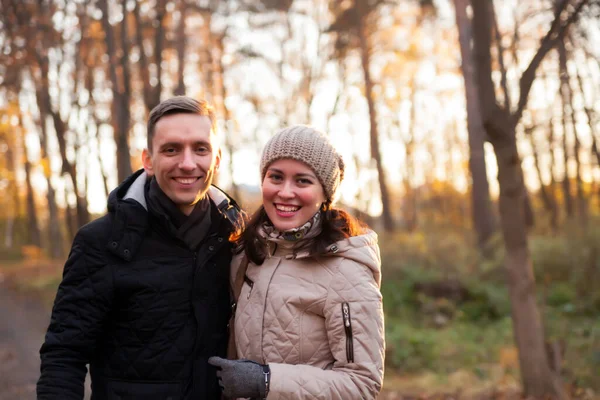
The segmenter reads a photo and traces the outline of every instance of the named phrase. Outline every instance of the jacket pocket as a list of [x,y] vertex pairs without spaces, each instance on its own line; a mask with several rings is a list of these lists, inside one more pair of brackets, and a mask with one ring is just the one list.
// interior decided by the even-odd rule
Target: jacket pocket
[[352,328],[351,315],[349,303],[343,302],[341,305],[344,328],[346,339],[346,347],[347,363],[354,363],[353,337]]
[[248,285],[249,287],[248,294],[247,292],[246,299],[250,299],[249,298],[253,289],[254,283],[246,274],[244,277],[244,283]]

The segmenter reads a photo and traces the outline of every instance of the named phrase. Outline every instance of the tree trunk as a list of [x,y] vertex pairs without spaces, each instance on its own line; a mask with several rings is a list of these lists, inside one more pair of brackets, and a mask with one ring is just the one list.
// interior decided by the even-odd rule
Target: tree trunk
[[[570,107],[572,114],[572,124],[575,135],[575,156],[577,168],[576,183],[577,186],[578,212],[582,224],[587,224],[588,207],[582,180],[582,167],[580,157],[580,152],[581,144],[577,121],[577,117],[574,111],[573,98],[574,91],[569,79]],[[582,96],[583,106],[588,122],[590,129],[590,134],[592,141],[592,156],[595,154],[600,163],[600,155],[596,144],[595,133],[595,129],[592,117],[592,113],[587,106],[585,91],[581,77],[581,76],[577,70],[576,73],[578,88]]]
[[187,42],[186,37],[186,18],[188,6],[186,1],[179,1],[179,7],[180,19],[177,28],[177,40],[176,44],[178,64],[178,84],[174,91],[174,95],[185,95],[186,91],[184,76],[185,62],[186,46]]
[[483,252],[489,239],[495,231],[495,223],[491,205],[485,159],[484,147],[485,139],[485,130],[483,126],[479,104],[471,43],[472,38],[471,23],[467,15],[467,8],[470,0],[454,0],[455,4],[456,17],[462,61],[461,66],[464,80],[467,109],[467,120],[469,147],[469,169],[472,180],[471,196],[472,208],[472,221],[478,240],[479,249]]
[[96,100],[93,94],[94,90],[94,84],[93,73],[89,72],[86,78],[86,90],[90,93],[89,109],[89,113],[90,117],[93,121],[95,127],[94,132],[94,140],[97,148],[96,154],[101,176],[103,188],[105,192],[107,199],[110,193],[110,188],[108,184],[108,177],[102,162],[102,156],[99,150],[101,145],[100,140],[100,130],[102,123],[98,118],[96,112]]
[[147,113],[149,110],[149,106],[152,102],[152,88],[150,84],[150,77],[148,65],[148,60],[144,46],[144,38],[143,34],[144,28],[140,14],[140,1],[135,1],[133,12],[135,23],[135,30],[136,44],[138,48],[139,58],[139,71],[143,89],[143,97]]
[[[504,48],[502,44],[502,36],[499,30],[496,18],[496,14],[493,5],[490,9],[490,16],[492,23],[492,29],[494,33],[494,40],[497,52],[497,59],[500,70],[500,85],[502,89],[504,109],[509,113],[511,109],[511,99],[508,87],[507,70],[504,61]],[[524,207],[526,226],[528,228],[533,228],[535,224],[535,217],[528,188],[524,185],[523,189],[524,193],[523,199],[524,201]],[[515,65],[518,65],[518,59],[515,59]]]
[[[127,57],[129,53],[117,52],[117,47],[115,41],[115,35],[112,27],[109,22],[109,18],[107,0],[98,0],[98,6],[102,13],[102,24],[105,35],[105,42],[109,59],[109,63],[108,67],[110,79],[112,84],[112,92],[113,96],[112,107],[114,138],[117,149],[117,165],[118,181],[121,182],[131,174],[132,170],[130,160],[130,152],[128,138],[130,115],[128,96],[126,92],[126,86],[130,82],[124,79],[126,69],[123,69],[123,59]],[[123,21],[127,21],[125,17]]]
[[562,138],[564,171],[564,176],[562,182],[563,195],[565,204],[565,210],[568,218],[572,218],[574,214],[574,209],[571,191],[571,185],[569,173],[569,155],[570,153],[568,143],[568,119],[571,114],[569,110],[570,105],[568,89],[569,83],[568,84],[567,61],[566,50],[563,42],[558,44],[560,80],[560,91],[562,102],[562,126],[563,134]]
[[559,217],[559,203],[557,199],[558,185],[556,177],[558,173],[555,171],[556,165],[556,158],[554,148],[555,129],[554,122],[551,115],[549,126],[549,137],[548,137],[550,157],[550,172],[551,180],[550,185],[552,196],[554,200],[554,206],[553,213],[551,217],[551,225],[556,233],[558,229]]
[[390,205],[390,198],[387,184],[385,167],[383,167],[379,142],[379,136],[375,103],[373,97],[373,84],[370,73],[370,57],[371,47],[368,41],[369,36],[367,32],[366,19],[367,13],[363,8],[367,6],[360,1],[356,1],[356,5],[359,17],[358,18],[359,24],[358,33],[360,44],[360,50],[363,73],[365,84],[365,94],[368,105],[370,126],[370,139],[371,157],[375,161],[378,173],[380,193],[382,206],[382,216],[384,229],[389,232],[394,230],[394,223]]
[[215,39],[215,46],[218,50],[218,55],[214,63],[217,70],[217,85],[218,95],[216,96],[224,119],[224,144],[226,149],[229,154],[229,169],[231,177],[231,195],[241,204],[242,198],[241,200],[239,188],[234,179],[234,160],[235,147],[232,140],[232,133],[230,129],[233,125],[229,108],[227,107],[226,100],[228,95],[227,92],[227,88],[225,85],[225,70],[223,62],[223,58],[225,54],[224,49],[224,42],[225,36],[223,35]]
[[526,129],[526,135],[530,140],[530,146],[531,146],[534,158],[534,163],[540,186],[539,192],[545,209],[550,215],[550,221],[552,229],[556,231],[557,225],[557,205],[553,190],[553,184],[552,179],[550,185],[546,185],[543,180],[541,163],[539,153],[533,136],[534,130],[532,129]]
[[[547,187],[547,192],[551,208],[549,209],[550,215],[550,222],[552,230],[555,234],[558,230],[559,208],[556,192],[557,192],[557,185],[555,177],[556,159],[554,149],[554,124],[553,115],[550,115],[548,127],[548,134],[547,138],[548,142],[548,149],[550,160],[549,171],[550,177],[550,181]],[[548,82],[547,75],[545,75],[542,81],[545,95],[550,96],[547,83]],[[541,174],[540,179],[541,181]]]
[[415,141],[414,128],[416,124],[416,113],[415,98],[416,92],[415,83],[413,79],[411,86],[411,110],[410,117],[409,138],[404,142],[406,166],[404,174],[405,203],[403,207],[404,220],[407,231],[412,233],[417,229],[418,223],[418,207],[417,190],[412,186],[411,178],[414,174],[414,153]]
[[[535,216],[533,208],[530,197],[530,194],[528,189],[524,184],[523,189],[524,213],[526,228],[533,228],[535,224]],[[523,172],[521,168],[522,177],[520,178],[524,181]]]
[[[505,66],[504,59],[504,48],[502,44],[502,36],[500,32],[498,27],[496,15],[494,7],[490,7],[490,16],[492,23],[492,27],[494,34],[494,41],[496,45],[497,53],[497,59],[501,74],[501,86],[504,99],[504,110],[510,111],[511,106],[511,102],[510,93],[508,87],[507,71]],[[515,65],[518,65],[518,60],[515,59]]]
[[[12,193],[13,204],[10,208],[11,212],[9,212],[5,229],[5,234],[4,247],[8,249],[12,248],[15,242],[15,236],[17,222],[20,216],[20,203],[18,186],[15,172],[18,168],[15,164],[15,158],[13,154],[14,148],[12,143],[8,143],[5,154],[6,160],[6,166],[10,173],[11,177],[8,182],[7,193]],[[16,132],[15,134],[20,134],[20,132]]]
[[[155,26],[153,47],[154,63],[156,67],[156,82],[153,86],[150,73],[148,57],[145,52],[143,31],[144,27],[140,14],[139,6],[140,2],[136,0],[133,13],[136,24],[135,33],[136,31],[136,43],[140,56],[139,63],[140,73],[143,85],[143,98],[147,113],[150,111],[159,103],[162,90],[162,52],[164,45],[164,20],[166,13],[165,4],[165,0],[157,0],[155,8],[155,18],[151,26]],[[182,1],[181,10],[184,11],[186,1]],[[180,27],[183,31],[185,33],[185,27]]]
[[[26,210],[27,230],[26,235],[28,244],[29,244],[42,248],[41,231],[39,225],[36,205],[35,202],[35,196],[31,179],[31,164],[28,158],[27,151],[23,134],[19,134],[18,139],[20,141],[19,146],[23,150],[26,191],[27,189],[26,198]],[[19,115],[19,126],[23,126],[22,119],[22,115]]]
[[[70,204],[67,202],[65,209],[65,217],[67,225],[67,230],[70,238],[72,239],[74,238],[77,231],[77,224],[76,219],[74,215],[74,211]],[[65,199],[68,195],[68,191],[66,187],[66,185],[64,189],[65,195]]]
[[14,241],[15,225],[16,218],[12,215],[11,215],[6,219],[4,242],[4,248],[7,249],[11,249],[13,246]]
[[31,181],[31,163],[26,159],[25,164],[26,185],[27,191],[27,210],[28,232],[29,243],[40,248],[42,247],[41,240],[41,234],[38,222],[38,219],[33,188]]
[[47,112],[41,99],[41,95],[38,90],[37,101],[40,114],[40,133],[39,137],[40,143],[40,155],[45,164],[45,173],[47,184],[47,201],[49,216],[48,227],[49,251],[50,257],[57,259],[62,258],[63,254],[63,241],[57,206],[55,197],[55,191],[51,179],[50,159],[48,155]]
[[523,199],[524,193],[523,175],[516,142],[516,126],[520,120],[538,68],[545,56],[564,35],[568,24],[572,23],[581,9],[581,4],[574,8],[571,15],[564,19],[561,13],[566,7],[566,1],[560,4],[548,32],[541,41],[538,49],[520,79],[520,95],[517,108],[513,114],[499,106],[495,94],[495,87],[492,79],[490,7],[494,7],[492,2],[473,1],[471,5],[473,11],[474,51],[477,68],[478,89],[482,106],[482,118],[495,152],[498,165],[498,177],[500,188],[499,204],[503,237],[506,251],[505,265],[507,274],[510,296],[514,338],[519,352],[520,371],[525,396],[540,398],[548,396],[560,398],[568,397],[558,379],[551,370],[544,346],[545,338],[540,312],[536,303],[535,282],[529,251]]
[[[108,177],[105,171],[102,160],[102,157],[99,151],[96,153],[102,181],[102,186],[106,195],[107,200],[110,194],[110,188],[108,184]],[[99,149],[100,143],[99,137],[98,133],[100,126],[96,120],[96,143]]]
[[203,91],[203,97],[211,103],[214,103],[215,89],[214,80],[215,66],[216,66],[212,52],[213,40],[211,29],[212,15],[211,13],[204,13],[203,16],[204,22],[201,28],[201,40],[205,46],[200,52],[199,68],[202,73]]
[[55,191],[51,181],[50,177],[47,177],[47,187],[48,185],[47,197],[49,216],[48,226],[49,244],[50,247],[49,252],[50,256],[55,259],[60,259],[64,256],[63,237],[61,230],[61,226],[58,215],[58,209],[55,198]]
[[535,288],[535,281],[528,244],[523,197],[523,186],[521,165],[515,141],[506,145],[495,143],[494,147],[498,164],[498,177],[500,188],[499,203],[502,229],[506,250],[505,266],[507,273],[511,305],[511,314],[513,322],[513,333],[519,353],[521,376],[525,393],[540,398],[548,394],[556,394],[557,388],[547,357],[544,346],[545,338],[540,312],[536,303]]
[[[580,70],[581,65],[577,65],[577,74],[579,86],[583,96],[584,108],[588,121],[592,143],[591,150],[591,157],[596,159],[596,163],[597,167],[600,167],[600,145],[596,134],[598,121],[593,105],[596,104],[597,98],[594,85],[590,85],[584,86],[592,93],[588,102],[586,99],[586,91],[584,88],[583,81]],[[600,207],[600,190],[598,190],[597,180],[595,178],[593,181],[594,184],[591,192],[596,195],[597,207]],[[592,79],[592,75],[590,71],[587,67],[587,61],[586,64],[586,75],[587,79]]]
[[542,173],[542,168],[540,164],[540,159],[536,144],[533,136],[534,130],[533,128],[526,128],[526,135],[529,139],[534,159],[534,164],[540,186],[539,192],[545,209],[552,214],[555,206],[552,199],[549,194],[546,186],[543,180]]
[[87,209],[87,199],[79,194],[79,188],[77,180],[77,168],[75,163],[70,161],[67,155],[68,152],[66,138],[68,129],[66,124],[58,112],[53,109],[50,96],[49,79],[49,61],[46,49],[39,48],[39,51],[36,53],[38,66],[40,69],[40,81],[36,82],[37,88],[36,92],[37,98],[37,103],[41,113],[45,115],[49,115],[52,119],[59,147],[62,164],[62,175],[67,174],[74,188],[77,204],[77,217],[78,225],[81,226],[89,222],[89,213]]
[[[591,101],[588,101],[588,97],[586,96],[586,92],[581,73],[578,67],[577,72],[577,80],[580,91],[582,95],[585,113],[588,120],[588,125],[590,129],[590,134],[592,142],[592,158],[596,157],[596,162],[599,167],[600,165],[600,150],[598,146],[596,134],[596,130],[597,123],[594,112],[593,105],[596,101],[596,97],[594,91],[594,85],[589,85],[587,86],[590,91],[592,91]],[[592,106],[591,108],[590,103]],[[589,73],[588,76],[589,79]]]
[[574,111],[573,102],[572,89],[569,87],[570,96],[569,96],[571,115],[572,117],[571,122],[575,139],[574,148],[574,155],[576,166],[576,184],[577,206],[577,211],[580,221],[583,225],[587,224],[587,202],[585,196],[582,177],[582,166],[580,154],[581,150],[581,143],[579,139],[580,135],[577,125],[577,117]]
[[[166,0],[157,0],[156,8],[156,26],[154,46],[154,62],[156,70],[156,84],[152,91],[153,96],[151,97],[150,102],[147,106],[147,109],[150,110],[160,103],[162,88],[162,61],[163,57],[162,53],[164,46],[164,40],[165,36],[164,27],[164,21],[166,14]],[[182,3],[186,3],[183,0]]]
[[50,114],[54,122],[54,125],[58,139],[58,143],[62,143],[59,147],[63,147],[65,151],[63,159],[63,174],[66,173],[72,185],[76,200],[76,209],[77,213],[75,217],[79,227],[85,225],[91,220],[87,206],[87,199],[85,193],[81,196],[77,179],[77,167],[75,163],[71,163],[66,157],[66,147],[65,138],[67,130],[65,123],[60,117],[57,112],[50,110]]

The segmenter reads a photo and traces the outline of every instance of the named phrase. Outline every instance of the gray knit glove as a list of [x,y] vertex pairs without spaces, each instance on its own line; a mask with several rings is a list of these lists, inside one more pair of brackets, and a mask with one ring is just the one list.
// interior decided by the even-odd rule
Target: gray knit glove
[[270,380],[270,370],[268,365],[264,365],[248,360],[229,360],[218,357],[209,357],[208,363],[218,368],[217,375],[224,395],[229,398],[254,398],[265,399],[268,393]]

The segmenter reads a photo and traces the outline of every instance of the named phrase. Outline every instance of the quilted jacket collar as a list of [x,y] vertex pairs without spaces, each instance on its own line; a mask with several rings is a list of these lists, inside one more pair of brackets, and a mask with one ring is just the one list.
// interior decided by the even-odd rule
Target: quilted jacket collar
[[[341,257],[355,261],[368,267],[372,272],[379,286],[381,284],[381,261],[377,235],[374,231],[370,230],[364,234],[344,239],[337,242],[331,245],[327,248],[327,253],[323,256],[330,257]],[[308,250],[302,250],[294,253],[293,243],[291,241],[289,246],[279,244],[269,241],[268,244],[272,251],[272,255],[288,259],[301,259],[313,256]]]
[[[144,188],[148,176],[144,170],[140,169],[127,178],[114,190],[109,195],[107,208],[109,213],[114,215],[113,227],[108,244],[109,251],[115,255],[127,261],[133,258],[139,247],[149,226],[148,214]],[[230,231],[243,229],[245,217],[244,213],[233,199],[220,189],[214,185],[209,188],[208,193],[219,213],[225,216],[228,222]]]

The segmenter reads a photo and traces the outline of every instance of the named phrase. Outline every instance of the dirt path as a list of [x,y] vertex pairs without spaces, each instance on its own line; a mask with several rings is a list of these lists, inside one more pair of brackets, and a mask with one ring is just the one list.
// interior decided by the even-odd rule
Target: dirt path
[[[21,293],[13,289],[4,275],[0,271],[0,400],[36,400],[36,383],[39,376],[40,363],[39,350],[43,341],[45,332],[49,324],[50,310],[49,306],[44,306],[41,299],[28,293]],[[86,387],[86,399],[89,399],[89,378]]]
[[26,297],[9,289],[5,282],[0,281],[0,400],[22,400],[35,399],[35,384],[39,375],[39,357],[38,352],[49,321],[49,312],[41,306],[38,300]]

